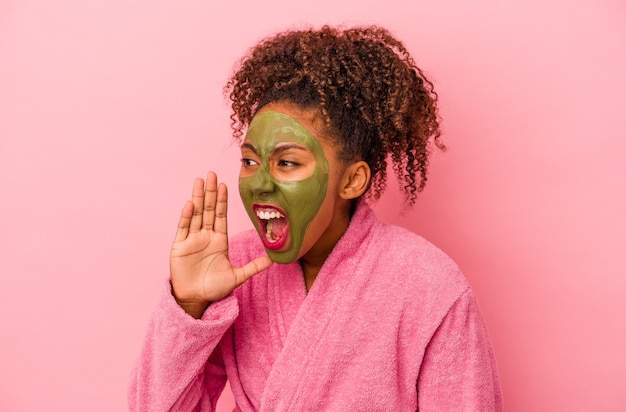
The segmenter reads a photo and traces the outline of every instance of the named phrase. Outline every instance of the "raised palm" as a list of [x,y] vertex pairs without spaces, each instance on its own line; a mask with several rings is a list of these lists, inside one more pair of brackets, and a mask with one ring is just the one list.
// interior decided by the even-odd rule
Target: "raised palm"
[[199,318],[210,303],[226,296],[249,278],[270,266],[272,262],[267,256],[262,256],[239,268],[233,267],[228,256],[227,213],[227,188],[223,183],[217,184],[217,176],[212,172],[208,172],[206,180],[206,188],[203,180],[198,178],[193,183],[192,200],[188,200],[183,208],[170,255],[170,269],[174,296],[182,308],[194,317]]

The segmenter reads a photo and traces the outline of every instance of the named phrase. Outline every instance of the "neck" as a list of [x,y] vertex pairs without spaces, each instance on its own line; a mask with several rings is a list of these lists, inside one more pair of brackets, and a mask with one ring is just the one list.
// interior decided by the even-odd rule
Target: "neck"
[[321,267],[313,267],[305,265],[301,260],[301,264],[303,272],[306,290],[308,294],[309,290],[310,292],[311,287],[317,276]]
[[318,254],[314,254],[308,253],[307,255],[302,257],[299,261],[302,269],[307,292],[309,291],[312,285],[320,271],[325,261],[332,251],[332,247],[326,251],[318,251]]
[[318,274],[326,260],[346,230],[349,225],[353,211],[351,207],[344,207],[347,205],[343,205],[334,213],[333,218],[327,229],[316,243],[305,255],[300,258],[299,262],[302,268],[307,292],[309,291]]

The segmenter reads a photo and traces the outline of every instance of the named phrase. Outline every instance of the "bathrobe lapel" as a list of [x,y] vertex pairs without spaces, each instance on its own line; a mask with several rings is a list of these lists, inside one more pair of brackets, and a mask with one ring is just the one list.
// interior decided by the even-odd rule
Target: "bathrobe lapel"
[[268,303],[270,330],[275,351],[273,353],[280,353],[283,349],[288,338],[289,332],[294,321],[297,317],[303,303],[307,295],[302,271],[300,265],[296,263],[295,264],[285,265],[280,276],[274,276],[275,281],[270,283],[272,287],[268,287]]
[[325,354],[328,350],[328,338],[337,332],[332,323],[337,318],[349,316],[350,304],[345,302],[354,298],[345,293],[351,283],[363,281],[363,276],[370,276],[361,270],[361,255],[354,253],[363,242],[368,242],[367,235],[371,228],[373,220],[364,218],[370,213],[374,213],[368,208],[360,208],[353,218],[351,224],[323,266],[308,294],[306,294],[302,273],[299,264],[290,265],[289,272],[299,270],[299,276],[280,276],[273,293],[274,302],[270,305],[270,320],[274,336],[272,340],[281,347],[266,383],[261,404],[260,411],[293,410],[301,410],[315,395],[311,388],[321,387],[315,383],[325,378],[325,371],[337,372],[320,364],[326,358]]

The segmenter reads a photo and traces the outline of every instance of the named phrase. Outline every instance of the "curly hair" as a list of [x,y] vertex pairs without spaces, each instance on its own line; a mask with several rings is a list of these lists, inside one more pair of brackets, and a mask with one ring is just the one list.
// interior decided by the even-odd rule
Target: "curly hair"
[[387,161],[391,159],[407,204],[411,207],[426,184],[431,142],[444,151],[446,146],[440,141],[440,129],[437,111],[437,95],[431,83],[416,64],[402,43],[384,29],[376,26],[341,29],[325,26],[318,30],[295,30],[283,32],[260,42],[247,53],[224,88],[232,103],[231,125],[235,139],[241,140],[243,132],[259,109],[269,102],[288,102],[303,110],[314,110],[322,116],[326,130],[339,144],[339,159],[343,161],[364,160],[370,167],[373,177],[367,196],[377,200],[387,187]]

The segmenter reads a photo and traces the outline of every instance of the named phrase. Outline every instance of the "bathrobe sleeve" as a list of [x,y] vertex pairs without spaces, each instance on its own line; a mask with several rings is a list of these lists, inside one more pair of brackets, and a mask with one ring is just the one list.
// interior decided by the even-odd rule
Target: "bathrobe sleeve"
[[502,399],[496,363],[486,327],[471,289],[467,289],[451,307],[434,334],[426,349],[418,380],[418,408],[420,412],[437,411],[475,411],[486,412],[502,410]]
[[140,355],[131,373],[128,397],[129,411],[213,411],[219,396],[227,380],[220,350],[218,345],[222,337],[238,315],[238,306],[236,297],[231,295],[222,300],[211,304],[200,319],[195,319],[188,315],[177,303],[171,293],[171,287],[168,281],[157,306],[149,322]]

